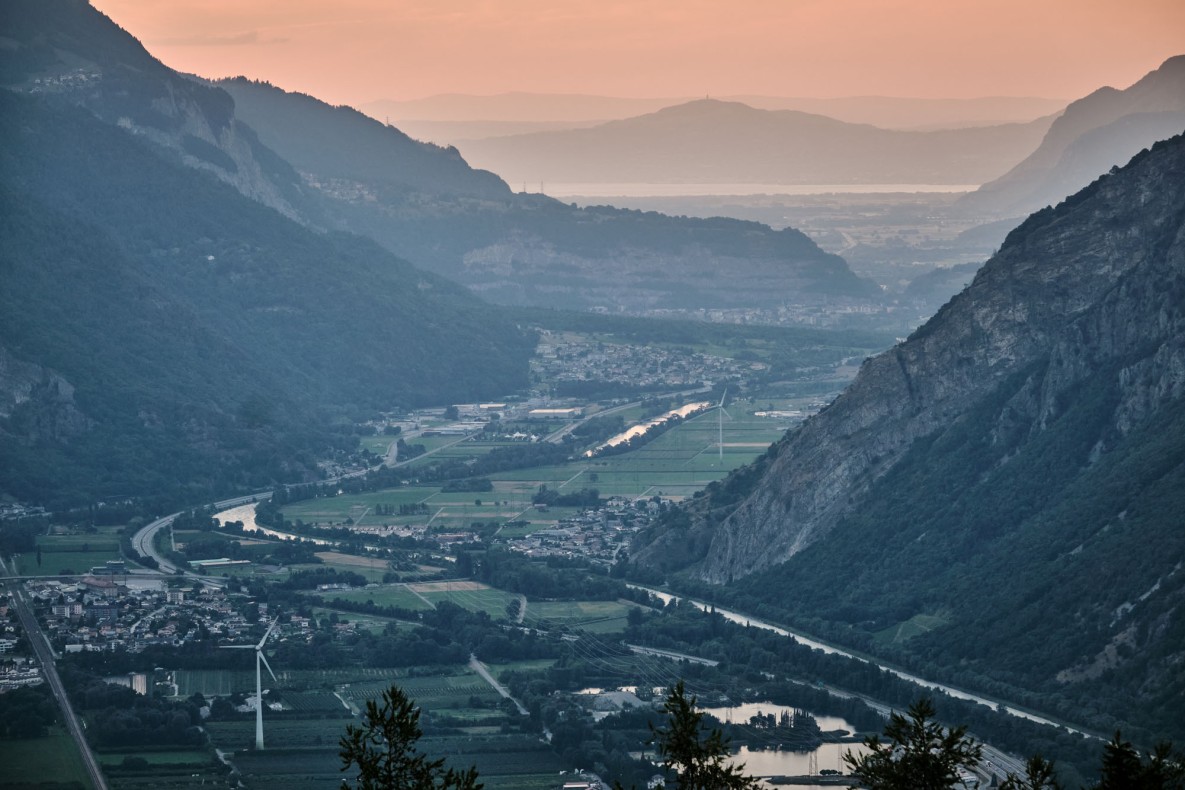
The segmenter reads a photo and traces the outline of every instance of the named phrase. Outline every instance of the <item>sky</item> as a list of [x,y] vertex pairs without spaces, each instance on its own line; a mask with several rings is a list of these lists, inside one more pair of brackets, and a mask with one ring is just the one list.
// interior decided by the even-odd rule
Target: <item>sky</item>
[[495,94],[507,92],[578,93],[628,97],[671,97],[752,94],[795,97],[896,96],[931,98],[1018,96],[1076,99],[1103,85],[1125,88],[1172,55],[1185,53],[1185,2],[1178,0],[643,0],[148,0],[91,0],[93,5],[141,40],[153,54],[175,69],[213,78],[244,75],[339,104],[360,104],[383,99],[413,99],[442,93]]

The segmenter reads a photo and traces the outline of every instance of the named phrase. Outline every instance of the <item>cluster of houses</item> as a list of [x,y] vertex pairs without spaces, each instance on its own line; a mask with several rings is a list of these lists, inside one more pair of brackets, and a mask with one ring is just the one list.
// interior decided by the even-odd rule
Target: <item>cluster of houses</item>
[[678,388],[685,387],[699,387],[703,382],[734,380],[751,371],[754,365],[764,369],[764,363],[740,361],[729,358],[654,345],[629,345],[598,342],[571,335],[557,335],[545,332],[530,365],[534,380],[555,382],[592,380],[633,386]]
[[868,319],[875,319],[891,315],[898,311],[897,307],[854,298],[829,297],[816,303],[789,303],[776,307],[763,308],[751,307],[725,308],[657,308],[640,311],[641,316],[656,318],[692,320],[716,323],[774,325],[780,326],[843,327],[866,324]]
[[13,654],[13,650],[17,647],[21,631],[16,613],[5,594],[0,593],[0,693],[15,688],[40,684],[43,680],[40,670],[28,657]]
[[54,648],[63,653],[124,649],[138,653],[151,645],[177,646],[200,638],[234,638],[251,628],[234,600],[219,588],[207,586],[169,588],[162,579],[126,576],[83,576],[78,581],[60,580],[33,580],[25,583],[30,599]]
[[625,551],[634,533],[644,527],[661,512],[662,504],[652,499],[632,501],[619,497],[611,498],[602,508],[587,510],[578,515],[561,519],[554,528],[538,530],[524,537],[507,540],[510,549],[533,558],[556,556],[568,558],[581,557],[607,567],[615,563],[619,554]]

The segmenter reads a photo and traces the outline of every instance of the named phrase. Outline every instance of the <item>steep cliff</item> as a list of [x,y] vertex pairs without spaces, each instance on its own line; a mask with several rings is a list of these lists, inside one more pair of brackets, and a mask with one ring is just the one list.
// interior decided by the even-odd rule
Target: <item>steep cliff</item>
[[1181,301],[1172,298],[1181,286],[1182,212],[1185,205],[1181,139],[1138,158],[1120,174],[1105,177],[1056,209],[1036,214],[1012,233],[998,255],[986,264],[973,282],[905,343],[867,362],[851,387],[829,407],[783,442],[763,481],[715,531],[700,570],[704,579],[723,583],[787,559],[829,531],[918,440],[946,427],[1022,372],[1038,366],[997,416],[1001,441],[1021,441],[1037,434],[1057,415],[1062,395],[1109,365],[1123,363],[1121,402],[1116,406],[1113,427],[1122,432],[1146,418],[1160,398],[1180,394]]
[[1006,693],[1044,695],[1041,704],[1104,730],[1125,723],[1152,735],[1180,737],[1185,728],[1167,712],[1185,705],[1178,668],[1185,659],[1185,536],[1179,526],[1185,499],[1185,137],[1178,136],[1147,151],[1058,206],[1035,214],[1017,228],[969,286],[904,343],[866,362],[856,380],[834,403],[776,445],[760,463],[714,486],[634,553],[637,564],[726,586],[714,595],[783,617],[815,632],[953,679]]

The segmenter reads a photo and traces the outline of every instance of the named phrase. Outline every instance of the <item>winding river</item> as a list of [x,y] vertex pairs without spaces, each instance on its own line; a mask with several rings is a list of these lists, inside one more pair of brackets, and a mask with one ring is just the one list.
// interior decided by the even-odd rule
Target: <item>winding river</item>
[[631,584],[630,587],[648,592],[666,603],[674,600],[687,602],[704,611],[713,610],[728,620],[739,624],[768,630],[829,654],[836,654],[871,664],[896,676],[924,688],[937,690],[959,699],[970,701],[993,708],[998,708],[1014,716],[1039,723],[1064,729],[1070,732],[1088,737],[1094,736],[1039,715],[955,688],[940,684],[871,660],[865,657],[818,641],[776,625],[726,609],[682,596],[677,596],[647,587]]

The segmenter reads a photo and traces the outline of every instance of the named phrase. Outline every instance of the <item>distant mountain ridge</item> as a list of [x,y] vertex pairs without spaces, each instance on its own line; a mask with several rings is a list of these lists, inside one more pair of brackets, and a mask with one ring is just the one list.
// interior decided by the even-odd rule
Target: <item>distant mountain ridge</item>
[[[518,92],[492,95],[442,94],[409,100],[381,100],[359,104],[358,109],[379,120],[390,119],[401,127],[406,120],[459,123],[481,121],[507,123],[602,123],[652,112],[694,100],[694,96],[637,98],[572,94],[542,94]],[[826,98],[790,97],[745,94],[714,96],[719,100],[739,102],[758,109],[775,110],[794,110],[823,115],[850,123],[863,123],[881,127],[905,129],[999,125],[1005,123],[1024,123],[1059,112],[1065,107],[1065,100],[1033,97],[982,97],[962,99],[932,99],[880,96],[861,96]]]
[[[244,117],[254,119],[262,142],[296,166],[316,202],[315,212],[329,226],[370,236],[399,255],[464,284],[491,301],[502,304],[640,311],[656,308],[767,307],[794,304],[819,305],[831,299],[877,298],[877,286],[854,275],[841,258],[825,253],[797,230],[776,231],[755,223],[723,219],[699,220],[599,207],[581,209],[538,194],[517,194],[485,171],[471,169],[452,151],[429,146],[436,169],[447,156],[450,178],[433,179],[430,167],[421,178],[414,167],[404,167],[403,153],[412,143],[401,133],[345,107],[334,108],[309,97],[246,80],[226,80],[217,84],[230,94]],[[330,152],[323,143],[329,140],[351,141]]]
[[978,184],[995,177],[1032,152],[1045,133],[1051,119],[992,127],[924,132],[888,130],[794,110],[759,110],[737,102],[701,99],[640,116],[583,129],[501,137],[465,143],[461,153],[474,164],[498,173],[510,182],[735,183],[797,184]]
[[1058,202],[1090,183],[1099,174],[1124,163],[1141,149],[1185,131],[1185,54],[1171,58],[1125,90],[1104,87],[1070,104],[1062,115],[1056,119],[1038,148],[1028,157],[1002,176],[984,185],[961,201],[962,209],[1011,216],[1020,216]]
[[1185,691],[1178,668],[1185,659],[1185,535],[1179,524],[1185,501],[1185,136],[1176,136],[1017,227],[967,287],[902,344],[865,362],[853,384],[828,407],[777,443],[759,463],[734,473],[642,541],[633,557],[640,565],[718,585],[710,594],[760,612],[774,612],[809,631],[1019,699],[1106,732],[1118,727],[1147,741],[1185,736]]

